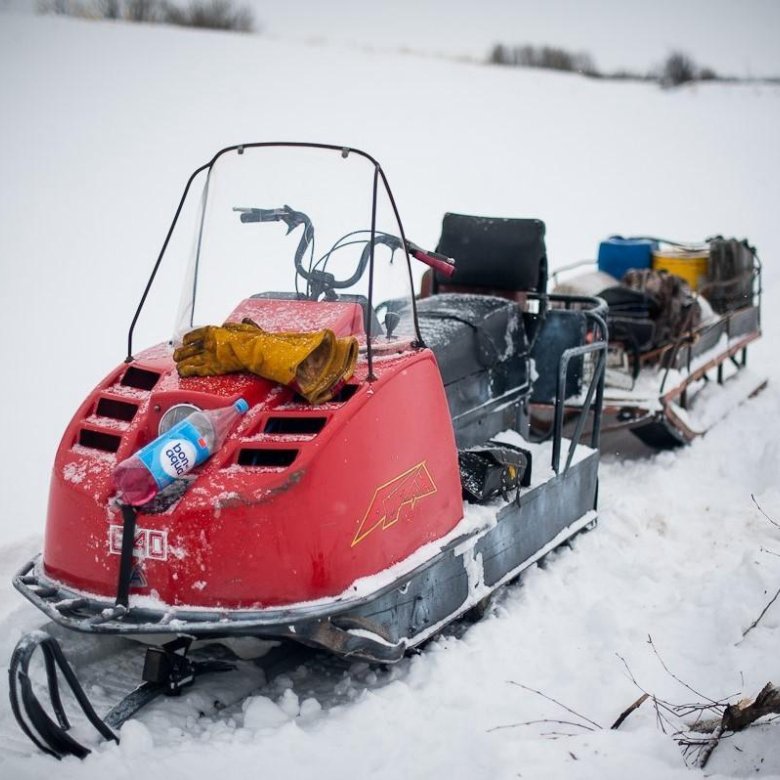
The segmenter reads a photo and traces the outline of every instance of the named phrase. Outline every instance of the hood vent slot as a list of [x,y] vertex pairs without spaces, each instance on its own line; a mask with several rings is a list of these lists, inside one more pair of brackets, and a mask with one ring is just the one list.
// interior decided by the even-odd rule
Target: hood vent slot
[[317,416],[273,416],[268,418],[264,430],[264,434],[281,435],[316,435],[321,431],[327,422],[327,417]]
[[126,386],[142,390],[149,391],[155,386],[160,376],[159,373],[140,368],[136,366],[131,366],[125,373],[121,380],[120,384]]
[[137,405],[116,399],[101,397],[98,401],[95,412],[97,416],[128,422],[132,421],[138,409]]
[[244,466],[274,468],[284,468],[290,466],[295,460],[298,454],[298,449],[270,449],[246,448],[240,450],[237,461],[238,465]]
[[117,452],[121,443],[121,437],[110,433],[84,428],[79,433],[78,444],[85,447],[99,450],[111,453]]
[[360,387],[360,384],[345,384],[342,388],[328,403],[344,403],[353,397]]

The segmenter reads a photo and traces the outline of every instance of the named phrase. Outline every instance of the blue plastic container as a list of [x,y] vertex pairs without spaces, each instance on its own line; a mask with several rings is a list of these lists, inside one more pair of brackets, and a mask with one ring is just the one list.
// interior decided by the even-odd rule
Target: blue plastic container
[[598,269],[620,280],[627,270],[634,268],[650,268],[652,261],[652,252],[657,247],[657,243],[649,239],[641,238],[623,238],[619,236],[613,236],[600,243],[598,255]]

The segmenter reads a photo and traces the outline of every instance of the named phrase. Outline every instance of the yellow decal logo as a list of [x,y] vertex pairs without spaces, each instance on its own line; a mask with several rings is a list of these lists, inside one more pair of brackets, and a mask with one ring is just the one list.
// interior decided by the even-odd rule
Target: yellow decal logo
[[403,518],[409,518],[419,500],[436,493],[437,488],[424,461],[377,488],[351,545],[353,547],[367,537],[371,532],[380,527],[385,530]]

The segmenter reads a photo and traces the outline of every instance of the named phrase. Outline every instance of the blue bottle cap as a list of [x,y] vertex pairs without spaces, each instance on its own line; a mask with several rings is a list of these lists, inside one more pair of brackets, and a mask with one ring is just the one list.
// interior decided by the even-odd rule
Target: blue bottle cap
[[246,400],[242,398],[240,398],[234,403],[234,407],[240,414],[244,414],[248,410],[249,406]]

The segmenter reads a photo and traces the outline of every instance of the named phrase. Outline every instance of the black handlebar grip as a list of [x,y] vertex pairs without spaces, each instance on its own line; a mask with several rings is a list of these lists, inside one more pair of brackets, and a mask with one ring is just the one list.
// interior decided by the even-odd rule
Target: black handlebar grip
[[240,219],[242,223],[257,222],[281,221],[287,213],[279,209],[250,209],[241,212]]

